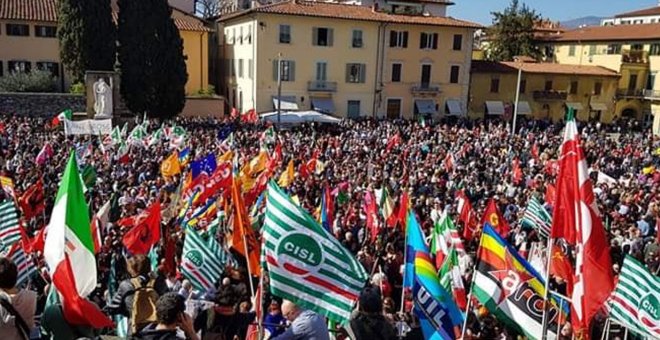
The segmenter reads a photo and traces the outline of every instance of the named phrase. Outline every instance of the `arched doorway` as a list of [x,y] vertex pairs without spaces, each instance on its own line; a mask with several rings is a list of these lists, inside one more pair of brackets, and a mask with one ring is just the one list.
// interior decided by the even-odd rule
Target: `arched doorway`
[[637,119],[637,111],[633,108],[627,108],[622,111],[622,117],[627,118]]

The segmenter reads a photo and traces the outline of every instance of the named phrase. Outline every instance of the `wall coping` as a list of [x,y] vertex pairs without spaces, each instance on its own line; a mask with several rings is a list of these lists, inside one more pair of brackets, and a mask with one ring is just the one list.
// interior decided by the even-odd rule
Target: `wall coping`
[[0,92],[0,96],[48,96],[69,97],[85,97],[85,95],[83,94],[61,93],[54,93],[46,92],[42,93],[26,92]]

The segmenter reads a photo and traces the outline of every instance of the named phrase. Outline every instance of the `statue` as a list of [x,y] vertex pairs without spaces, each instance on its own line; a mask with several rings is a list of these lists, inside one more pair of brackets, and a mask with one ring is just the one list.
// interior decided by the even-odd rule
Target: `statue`
[[105,78],[100,78],[93,84],[94,98],[94,109],[95,113],[94,119],[105,119],[112,118],[113,112],[112,85],[112,81],[110,78],[110,84],[106,83]]

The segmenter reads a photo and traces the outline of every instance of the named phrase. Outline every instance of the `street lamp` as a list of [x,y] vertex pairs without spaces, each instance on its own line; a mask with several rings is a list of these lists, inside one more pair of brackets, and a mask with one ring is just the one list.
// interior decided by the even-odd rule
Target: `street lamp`
[[518,73],[516,89],[515,102],[513,115],[512,128],[512,136],[515,135],[516,127],[516,122],[518,111],[519,102],[520,90],[521,81],[522,69],[522,62],[520,58],[516,58],[517,63],[518,67]]

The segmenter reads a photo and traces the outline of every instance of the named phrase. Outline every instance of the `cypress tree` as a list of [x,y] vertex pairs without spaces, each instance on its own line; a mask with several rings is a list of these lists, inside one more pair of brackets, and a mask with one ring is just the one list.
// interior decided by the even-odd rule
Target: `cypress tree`
[[57,34],[59,41],[61,62],[65,65],[67,70],[72,76],[74,82],[81,82],[84,76],[85,60],[86,56],[83,47],[83,34],[85,26],[83,19],[83,2],[86,0],[60,0],[58,3],[58,25]]
[[185,85],[188,79],[183,51],[183,43],[178,30],[171,18],[171,9],[166,0],[118,0],[119,9],[118,36],[119,45],[118,50],[118,56],[121,72],[121,94],[128,108],[137,115],[145,111],[149,117],[170,118],[175,116],[182,111],[185,102]]

